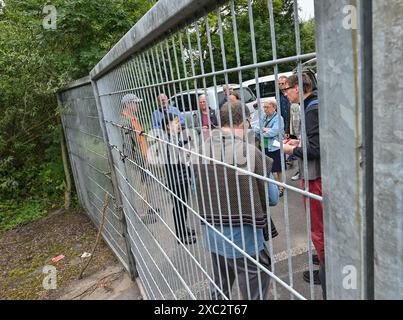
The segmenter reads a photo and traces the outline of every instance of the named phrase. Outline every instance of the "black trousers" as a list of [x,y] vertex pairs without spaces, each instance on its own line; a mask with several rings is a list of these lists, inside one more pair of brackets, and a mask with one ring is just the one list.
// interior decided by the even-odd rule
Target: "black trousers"
[[182,239],[186,238],[186,233],[187,211],[187,207],[183,204],[181,202],[177,197],[178,197],[184,202],[187,203],[189,192],[189,186],[185,184],[179,183],[171,184],[170,189],[175,193],[176,197],[172,196],[173,206],[173,214],[175,229],[176,234],[178,238]]
[[[253,300],[267,299],[267,295],[269,290],[270,276],[259,268],[252,262],[248,258],[245,265],[245,258],[236,258],[234,263],[234,258],[226,258],[220,255],[214,253],[210,253],[212,258],[215,284],[220,288],[225,296],[229,298],[229,293],[232,289],[232,286],[236,277],[238,281],[240,291],[244,300],[248,299],[248,287],[249,289],[250,299]],[[259,262],[269,270],[271,270],[271,260],[265,248],[264,250],[259,252]],[[212,300],[220,300],[225,299],[215,286],[212,286]],[[260,294],[260,287],[261,285],[262,297]],[[260,285],[259,287],[259,274],[260,276]],[[236,299],[237,295],[231,298]]]
[[326,282],[325,265],[325,260],[323,260],[323,261],[320,265],[319,272],[319,276],[321,283],[322,290],[323,300],[326,300]]

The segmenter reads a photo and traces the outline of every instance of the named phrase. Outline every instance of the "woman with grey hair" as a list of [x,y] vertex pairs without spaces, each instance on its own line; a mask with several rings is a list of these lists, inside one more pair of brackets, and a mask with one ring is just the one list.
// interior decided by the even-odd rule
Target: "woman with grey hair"
[[[255,127],[255,132],[259,134],[263,137],[263,144],[261,147],[263,152],[269,157],[273,159],[272,173],[275,175],[277,181],[282,182],[281,156],[280,149],[278,143],[283,140],[284,126],[284,121],[282,117],[277,113],[277,103],[274,99],[270,99],[264,103],[264,113],[261,120],[261,127]],[[279,187],[280,197],[284,194],[284,187]]]

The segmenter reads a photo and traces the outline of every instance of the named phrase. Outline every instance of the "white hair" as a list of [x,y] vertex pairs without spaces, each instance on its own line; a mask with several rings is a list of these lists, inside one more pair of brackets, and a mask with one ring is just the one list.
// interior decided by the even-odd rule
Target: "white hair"
[[275,109],[276,111],[277,109],[277,101],[274,99],[270,99],[266,101],[265,100],[264,105],[268,104],[273,106]]

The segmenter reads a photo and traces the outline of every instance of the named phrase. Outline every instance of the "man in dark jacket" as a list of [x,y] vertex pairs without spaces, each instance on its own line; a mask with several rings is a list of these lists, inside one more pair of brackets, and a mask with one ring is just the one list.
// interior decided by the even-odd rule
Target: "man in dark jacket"
[[[305,190],[305,181],[309,180],[309,192],[322,196],[320,157],[318,100],[317,93],[312,91],[313,85],[311,80],[308,75],[303,74],[303,90],[305,119],[306,137],[304,137],[307,151],[308,176],[301,181],[301,188]],[[323,291],[324,298],[326,295],[325,272],[324,230],[323,225],[323,211],[322,202],[314,199],[310,198],[311,230],[311,237],[319,258],[320,262],[319,276]],[[297,75],[292,75],[287,80],[287,86],[283,91],[291,103],[299,103],[299,87]],[[301,161],[300,168],[303,168],[303,150],[299,140],[290,140],[284,147],[284,152],[297,157]],[[306,204],[304,197],[304,205]]]
[[283,90],[287,85],[286,83],[287,81],[287,77],[285,76],[280,76],[279,78],[280,98],[280,109],[281,115],[284,121],[285,128],[284,129],[287,134],[287,128],[289,128],[289,123],[288,125],[289,119],[289,115],[290,103],[286,96],[284,95]]
[[[280,107],[281,117],[283,118],[284,122],[284,130],[286,138],[289,138],[290,130],[290,103],[288,99],[285,95],[283,91],[287,86],[287,80],[288,76],[283,75],[279,77],[280,99]],[[285,155],[284,154],[284,159],[287,165],[292,166],[292,161],[297,159],[294,155],[290,155],[287,160]]]
[[178,242],[188,245],[196,242],[195,233],[196,231],[186,226],[187,222],[187,206],[183,204],[188,202],[189,193],[190,177],[189,166],[186,153],[179,148],[186,148],[189,142],[183,134],[181,134],[181,126],[179,116],[165,111],[161,124],[162,129],[166,132],[167,137],[166,138],[168,143],[162,145],[161,153],[164,153],[164,158],[168,188],[173,192],[172,198],[173,204],[173,213],[176,236],[179,238]]

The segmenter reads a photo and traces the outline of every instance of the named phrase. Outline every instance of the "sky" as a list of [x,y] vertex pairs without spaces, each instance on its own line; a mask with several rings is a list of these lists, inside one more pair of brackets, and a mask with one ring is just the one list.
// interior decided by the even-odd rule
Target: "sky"
[[298,0],[298,4],[299,6],[302,10],[302,12],[300,12],[300,16],[303,21],[307,20],[313,17],[314,15],[314,7],[313,0]]

